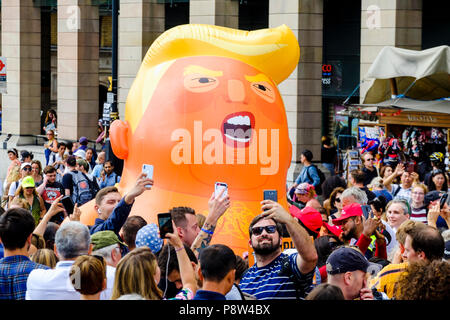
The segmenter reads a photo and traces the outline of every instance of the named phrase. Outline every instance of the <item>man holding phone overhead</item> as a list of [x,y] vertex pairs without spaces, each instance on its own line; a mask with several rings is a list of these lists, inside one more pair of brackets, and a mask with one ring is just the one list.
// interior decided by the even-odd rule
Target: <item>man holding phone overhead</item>
[[95,221],[94,225],[90,228],[90,233],[91,235],[98,231],[111,230],[115,232],[118,236],[121,228],[130,214],[135,198],[141,195],[145,190],[150,190],[154,180],[147,178],[146,173],[141,173],[138,177],[134,186],[123,198],[121,196],[117,188],[112,186],[101,189],[96,195],[94,208],[98,213],[98,217]]
[[[259,300],[266,299],[300,299],[305,298],[311,288],[318,256],[313,243],[307,231],[297,222],[293,216],[278,203],[270,200],[263,200],[261,209],[263,212],[254,218],[250,224],[249,229],[250,239],[249,243],[255,252],[256,262],[244,275],[239,285],[243,292],[254,296]],[[284,224],[298,251],[290,255],[282,252],[281,243]]]

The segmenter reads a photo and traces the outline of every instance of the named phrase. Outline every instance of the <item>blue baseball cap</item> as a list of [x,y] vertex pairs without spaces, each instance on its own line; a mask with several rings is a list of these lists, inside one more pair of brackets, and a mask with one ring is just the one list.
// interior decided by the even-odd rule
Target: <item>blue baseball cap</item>
[[371,264],[361,252],[354,248],[348,247],[340,247],[331,253],[326,262],[326,269],[328,274],[332,275],[355,271],[359,270],[367,273],[369,267]]
[[139,229],[136,235],[135,243],[136,247],[141,247],[146,246],[150,248],[153,253],[156,253],[160,251],[163,245],[163,240],[160,238],[158,233],[159,229],[157,225],[153,223],[151,223]]

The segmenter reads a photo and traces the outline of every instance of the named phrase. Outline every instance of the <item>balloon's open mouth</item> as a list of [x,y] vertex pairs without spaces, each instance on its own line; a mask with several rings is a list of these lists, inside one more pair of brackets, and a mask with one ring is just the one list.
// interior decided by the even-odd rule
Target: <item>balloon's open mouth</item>
[[224,138],[224,142],[228,145],[233,146],[238,146],[244,147],[248,146],[252,136],[255,125],[255,119],[252,113],[248,112],[239,112],[228,115],[225,119],[222,124],[222,130]]

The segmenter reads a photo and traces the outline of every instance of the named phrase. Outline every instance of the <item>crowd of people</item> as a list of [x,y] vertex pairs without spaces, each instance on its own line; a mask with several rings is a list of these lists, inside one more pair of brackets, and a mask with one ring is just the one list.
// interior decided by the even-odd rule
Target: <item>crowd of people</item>
[[[218,222],[231,205],[233,199],[222,191],[218,196],[212,195],[208,202],[208,216],[203,216],[188,206],[170,208],[173,230],[161,239],[158,226],[137,215],[129,216],[135,199],[152,190],[153,181],[143,173],[137,178],[134,187],[122,196],[115,185],[121,180],[111,161],[106,159],[105,153],[89,147],[85,136],[75,143],[57,141],[51,128],[47,132],[45,167],[29,151],[8,150],[10,162],[3,186],[0,222],[0,299],[29,300],[256,300],[286,299],[327,300],[387,300],[448,299],[450,291],[449,253],[450,237],[450,207],[445,198],[448,191],[448,175],[434,156],[432,170],[424,176],[406,169],[402,163],[376,168],[373,163],[375,155],[367,152],[361,155],[362,168],[352,171],[347,179],[334,170],[333,148],[327,139],[323,158],[330,173],[327,178],[314,162],[312,152],[305,149],[301,156],[302,169],[294,183],[286,187],[289,209],[271,200],[265,200],[248,227],[250,254],[238,256],[226,243],[210,245]],[[92,226],[82,225],[80,206],[93,199],[98,216]],[[292,239],[293,249],[284,250],[281,244],[286,237]],[[249,255],[254,256],[254,265],[249,265]]]

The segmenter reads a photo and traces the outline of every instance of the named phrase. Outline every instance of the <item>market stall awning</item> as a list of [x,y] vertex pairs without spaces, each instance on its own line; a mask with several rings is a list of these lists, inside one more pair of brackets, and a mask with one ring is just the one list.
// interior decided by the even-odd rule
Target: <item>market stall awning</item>
[[398,98],[394,99],[390,99],[379,103],[369,104],[353,104],[352,106],[360,109],[366,111],[376,111],[380,107],[390,107],[415,110],[425,112],[430,112],[443,113],[450,114],[450,100],[449,98],[430,101],[426,101],[418,100],[407,98]]
[[[424,101],[434,100],[446,97],[450,97],[450,46],[441,46],[420,51],[391,47],[384,47],[379,54],[371,66],[363,81],[368,81],[370,88],[363,99],[363,104],[391,103],[392,94],[391,87],[391,79],[395,79],[395,84],[397,88],[397,94],[401,96],[404,94],[407,98]],[[411,106],[410,101],[406,100],[403,104]]]

